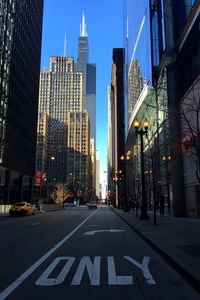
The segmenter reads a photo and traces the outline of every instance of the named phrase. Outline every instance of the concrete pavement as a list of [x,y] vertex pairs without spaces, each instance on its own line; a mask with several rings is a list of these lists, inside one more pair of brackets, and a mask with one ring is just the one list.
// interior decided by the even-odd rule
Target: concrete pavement
[[157,213],[156,217],[157,225],[154,225],[153,216],[153,212],[148,212],[149,216],[149,220],[141,220],[136,217],[135,211],[125,212],[120,209],[113,208],[114,212],[116,213],[142,237],[146,241],[178,271],[200,294],[200,223],[200,219],[185,218],[181,218],[169,216],[160,217]]

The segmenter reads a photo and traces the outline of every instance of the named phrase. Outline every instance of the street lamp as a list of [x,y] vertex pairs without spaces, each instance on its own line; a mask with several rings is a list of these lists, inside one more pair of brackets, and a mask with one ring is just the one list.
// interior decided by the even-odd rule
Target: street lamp
[[134,125],[135,129],[136,137],[139,135],[140,136],[141,144],[141,170],[142,188],[142,195],[141,210],[141,214],[140,219],[143,220],[148,220],[149,218],[148,214],[147,213],[147,206],[146,195],[145,186],[144,167],[144,145],[143,138],[144,134],[147,138],[147,136],[149,124],[146,118],[143,124],[143,128],[141,127],[140,129],[140,122],[137,120],[134,121]]
[[127,194],[127,188],[126,183],[127,179],[126,172],[127,171],[126,164],[127,161],[130,161],[130,157],[127,153],[126,155],[121,155],[120,160],[124,162],[124,178],[123,176],[124,182],[124,186],[123,184],[124,192],[124,204],[123,202],[124,207],[124,211],[129,211],[128,203]]
[[162,158],[163,161],[165,161],[165,167],[166,177],[167,193],[167,198],[168,212],[172,211],[171,210],[170,192],[169,183],[170,185],[169,180],[169,169],[168,162],[171,161],[171,156],[169,155],[164,155]]
[[115,176],[114,174],[113,180],[115,184],[115,205],[117,209],[119,206],[119,202],[118,187],[118,178],[119,180],[118,175],[118,171],[115,171]]

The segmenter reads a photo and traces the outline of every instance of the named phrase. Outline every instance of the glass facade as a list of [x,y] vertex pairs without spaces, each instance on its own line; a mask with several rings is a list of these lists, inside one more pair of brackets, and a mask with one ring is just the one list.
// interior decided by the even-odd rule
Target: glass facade
[[[127,165],[127,185],[130,191],[129,195],[137,198],[141,198],[141,185],[142,171],[145,175],[145,189],[149,206],[152,207],[152,198],[158,205],[158,200],[161,193],[164,195],[169,212],[173,205],[173,212],[175,216],[183,216],[186,211],[185,203],[193,207],[189,198],[185,201],[185,197],[193,190],[191,186],[186,186],[185,177],[188,171],[183,169],[181,132],[180,119],[180,105],[188,91],[199,80],[200,69],[199,50],[199,32],[200,10],[198,1],[182,0],[167,1],[159,0],[142,1],[143,4],[127,0],[125,5],[124,28],[124,39],[126,47],[126,79],[125,83],[126,91],[127,115],[129,119],[126,144],[126,151],[131,154],[131,160]],[[136,137],[132,122],[137,118],[142,124],[146,118],[149,123],[148,138],[144,138],[144,160],[145,168],[141,170],[140,158],[141,150],[141,142]],[[137,39],[130,33],[131,28],[130,23],[134,24],[134,29],[138,27],[138,21],[145,13],[144,6],[145,2],[148,8],[149,16],[149,26],[145,32],[145,17],[140,23]],[[140,44],[143,45],[142,36],[144,30],[146,40],[150,39],[146,57],[140,50]],[[150,76],[144,76],[146,68],[143,67],[149,59]],[[145,92],[145,83],[149,90]],[[141,91],[139,83],[143,83]],[[133,18],[128,21],[128,16]],[[144,78],[150,79],[145,82]],[[140,13],[143,7],[143,14]]]
[[[140,156],[141,148],[141,140],[136,138],[133,122],[136,118],[143,124],[146,118],[149,123],[148,138],[144,138],[144,158],[145,190],[149,207],[152,207],[153,198],[157,200],[161,191],[166,198],[169,209],[171,204],[170,185],[168,181],[167,182],[170,166],[167,162],[161,159],[169,156],[168,142],[169,138],[167,115],[168,106],[166,69],[164,69],[157,78],[157,85],[154,90],[154,77],[161,60],[162,55],[165,50],[164,10],[164,1],[141,1],[139,4],[138,1],[127,1],[124,7],[125,11],[124,20],[124,39],[126,46],[126,66],[125,71],[126,75],[126,79],[125,83],[126,91],[127,115],[128,125],[126,145],[126,152],[130,154],[130,161],[126,164],[127,168],[127,185],[129,201],[134,198],[141,199],[142,192],[141,189],[141,182],[142,176]],[[158,187],[155,189],[155,183]]]
[[149,11],[149,1],[126,0],[124,3],[124,37],[125,59],[125,99],[126,97],[125,106],[125,117],[126,129],[130,121],[130,117],[134,110],[135,103],[143,88],[145,82],[151,83],[151,63],[150,40]]
[[0,164],[3,160],[4,138],[7,109],[8,97],[8,87],[10,68],[11,53],[12,37],[12,32],[13,32],[12,28],[13,19],[12,14],[14,10],[14,4],[9,1],[5,1],[1,0],[0,3],[0,35],[1,39],[0,48]]
[[34,176],[35,166],[37,131],[37,119],[38,99],[40,64],[42,23],[43,9],[43,1],[22,1],[16,0],[14,1],[3,1],[4,5],[5,20],[7,20],[2,29],[4,33],[1,37],[3,40],[1,46],[5,45],[4,53],[4,57],[1,56],[4,70],[7,74],[8,84],[5,85],[4,95],[6,95],[7,101],[7,107],[5,133],[3,139],[3,167],[25,174],[29,176]]

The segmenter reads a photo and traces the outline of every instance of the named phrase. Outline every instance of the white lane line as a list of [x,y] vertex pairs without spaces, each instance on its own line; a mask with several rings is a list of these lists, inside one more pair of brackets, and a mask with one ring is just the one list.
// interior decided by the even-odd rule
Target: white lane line
[[84,223],[96,213],[96,211],[95,211],[90,215],[81,223],[71,232],[57,244],[51,249],[43,256],[28,269],[13,282],[4,290],[0,293],[0,300],[3,300],[12,293],[15,289],[35,271],[43,262],[59,248],[78,230]]

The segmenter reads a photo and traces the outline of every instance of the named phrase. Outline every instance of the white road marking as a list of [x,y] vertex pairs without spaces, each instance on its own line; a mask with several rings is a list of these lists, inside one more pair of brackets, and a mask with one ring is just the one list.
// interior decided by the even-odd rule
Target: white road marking
[[126,259],[134,265],[138,267],[138,268],[142,270],[144,278],[145,278],[148,284],[155,285],[156,283],[152,276],[148,267],[150,259],[150,257],[145,256],[143,259],[142,264],[139,263],[135,260],[129,256],[124,256],[125,260]]
[[89,284],[94,285],[99,285],[100,283],[100,263],[101,257],[95,255],[94,262],[93,264],[90,258],[85,256],[86,257],[82,257],[76,272],[72,281],[71,285],[80,285],[83,274],[86,267],[90,280],[91,283]]
[[109,256],[108,258],[107,256],[108,266],[108,285],[131,285],[135,282],[133,282],[133,277],[131,276],[117,276],[116,273],[115,265],[113,256]]
[[31,226],[35,226],[41,224],[39,223],[32,223]]
[[23,281],[29,277],[45,260],[59,248],[78,230],[84,223],[96,213],[96,211],[95,211],[90,215],[82,222],[71,232],[63,239],[36,262],[28,269],[13,282],[4,290],[0,293],[0,299],[3,300],[13,292],[19,285],[23,283]]
[[[45,286],[53,286],[58,285],[63,283],[71,268],[76,258],[68,256],[64,256],[60,257],[57,257],[42,274],[35,283],[36,285]],[[90,280],[90,285],[100,286],[100,276],[101,260],[101,256],[95,256],[93,263],[89,256],[83,256],[80,261],[74,276],[71,282],[71,285],[80,285],[83,278],[86,274],[86,270]],[[108,281],[108,285],[133,285],[134,283],[133,276],[120,276],[116,274],[116,270],[114,258],[113,256],[108,256],[107,259]],[[150,259],[150,257],[145,256],[141,264],[128,255],[123,257],[127,260],[133,265],[142,270],[142,273],[148,284],[156,284],[156,283],[151,274],[148,267]],[[67,261],[61,270],[57,277],[51,277],[54,270],[63,259]]]
[[107,232],[116,233],[120,232],[124,232],[126,230],[111,229],[109,230],[96,230],[85,232],[84,235],[90,235],[91,236],[97,234],[95,233]]
[[[52,286],[61,284],[64,280],[68,273],[71,267],[75,260],[75,257],[59,257],[55,259],[45,271],[39,278],[35,283],[36,285],[45,286]],[[67,260],[67,262],[61,271],[56,278],[48,278],[49,276],[52,272],[54,268],[58,265],[61,260]]]

